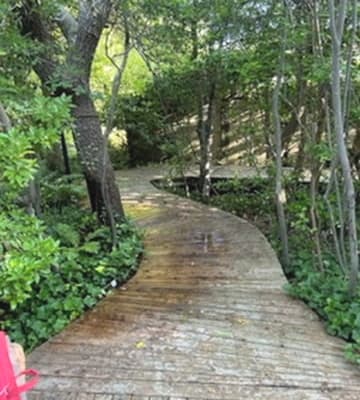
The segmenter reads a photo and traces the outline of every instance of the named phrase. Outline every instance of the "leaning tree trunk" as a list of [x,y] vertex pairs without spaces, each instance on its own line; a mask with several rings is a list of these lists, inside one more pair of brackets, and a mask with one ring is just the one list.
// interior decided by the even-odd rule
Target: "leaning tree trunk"
[[[104,142],[104,136],[101,129],[99,117],[96,111],[91,97],[90,84],[91,67],[99,40],[106,24],[112,7],[112,2],[108,0],[91,0],[80,3],[78,18],[73,17],[69,11],[60,5],[58,18],[54,21],[47,21],[34,6],[32,0],[26,0],[20,11],[21,23],[21,33],[35,41],[41,43],[43,47],[43,51],[34,64],[34,69],[41,81],[44,89],[47,93],[56,96],[65,94],[71,96],[74,105],[73,112],[75,123],[74,137],[86,181],[92,208],[102,222],[109,224],[111,219],[108,211],[110,207],[117,219],[123,219],[124,215],[120,197],[111,163],[107,154],[107,147]],[[51,54],[60,48],[55,41],[59,32],[54,32],[54,22],[57,23],[63,33],[68,45],[66,51],[56,55]],[[107,161],[104,168],[103,159]],[[105,178],[105,185],[101,183]],[[54,87],[55,81],[59,83]]]
[[[105,174],[105,186],[108,193],[108,200],[115,217],[122,218],[124,214],[118,189],[116,183],[113,169],[111,163],[107,162],[105,167],[107,171],[104,171],[103,158],[104,160],[104,152],[108,152],[107,147],[104,143],[105,138],[102,133],[99,117],[96,111],[92,100],[89,94],[82,94],[74,98],[74,106],[73,114],[75,121],[75,128],[74,133],[76,146],[79,154],[85,177],[89,194],[92,210],[97,213],[102,222],[106,222],[106,200],[103,195],[102,182],[103,177]],[[106,157],[107,161],[110,158]]]

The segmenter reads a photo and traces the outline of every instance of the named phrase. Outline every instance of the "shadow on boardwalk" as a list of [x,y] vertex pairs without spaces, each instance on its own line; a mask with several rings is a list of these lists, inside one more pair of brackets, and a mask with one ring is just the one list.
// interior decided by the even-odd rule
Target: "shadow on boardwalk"
[[262,234],[248,223],[221,211],[158,191],[148,181],[160,175],[156,169],[144,168],[119,173],[119,182],[127,209],[146,230],[146,254],[138,274],[124,287],[117,290],[84,316],[30,355],[28,364],[42,371],[42,379],[37,391],[31,394],[30,399],[59,400],[165,400],[226,399],[241,400],[360,399],[360,370],[347,362],[343,358],[343,341],[327,335],[316,315],[300,302],[287,296],[282,290],[285,280],[275,254]]

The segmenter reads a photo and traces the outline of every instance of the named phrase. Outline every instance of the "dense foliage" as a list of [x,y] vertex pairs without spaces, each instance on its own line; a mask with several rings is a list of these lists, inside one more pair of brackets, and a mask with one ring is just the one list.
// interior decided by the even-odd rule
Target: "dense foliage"
[[[93,306],[106,292],[124,281],[134,272],[142,248],[139,233],[131,223],[125,221],[117,225],[118,247],[113,246],[109,227],[100,225],[96,217],[84,207],[85,190],[80,176],[63,176],[58,172],[49,173],[41,157],[59,139],[59,132],[69,124],[70,119],[68,98],[62,97],[52,99],[38,95],[34,99],[15,103],[8,110],[15,127],[0,134],[0,192],[0,328],[7,330],[13,339],[24,345],[29,350],[59,331],[86,309]],[[39,185],[38,195],[42,199],[34,199],[32,191]]]
[[[24,221],[16,221],[23,224],[22,228],[13,225],[9,228],[17,228],[16,232],[22,232],[14,237],[9,237],[9,233],[2,224],[0,234],[6,234],[8,243],[13,249],[6,252],[7,263],[2,265],[0,295],[1,312],[0,319],[1,328],[6,329],[13,339],[24,345],[28,351],[63,329],[69,322],[78,317],[87,309],[93,306],[110,290],[127,280],[135,271],[142,248],[138,232],[132,224],[124,222],[117,227],[118,240],[121,244],[118,248],[110,250],[112,246],[109,229],[99,225],[95,217],[88,211],[72,207],[67,207],[60,210],[47,211],[41,224],[32,217],[26,216]],[[26,232],[23,226],[28,223]]]

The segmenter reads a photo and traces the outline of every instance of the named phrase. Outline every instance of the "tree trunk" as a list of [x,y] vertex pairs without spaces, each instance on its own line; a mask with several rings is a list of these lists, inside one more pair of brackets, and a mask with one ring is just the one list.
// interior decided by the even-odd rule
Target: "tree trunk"
[[[321,173],[321,162],[312,154],[310,161],[310,171],[311,175],[310,186],[310,197],[311,201],[310,208],[310,215],[314,248],[317,259],[317,263],[320,271],[324,271],[324,265],[323,261],[320,234],[321,230],[319,224],[320,220],[318,216],[318,209],[317,200],[319,192],[319,185]],[[311,144],[314,148],[321,142],[323,129],[321,122],[323,121],[323,116],[319,113],[315,113],[314,118],[314,122],[311,123]]]
[[275,158],[276,173],[275,186],[275,200],[277,211],[281,244],[281,262],[285,269],[290,266],[289,248],[288,239],[287,222],[284,205],[286,202],[286,193],[283,187],[283,176],[282,153],[282,143],[283,143],[280,113],[280,95],[282,83],[284,77],[285,61],[286,30],[283,36],[281,48],[280,60],[279,61],[279,69],[277,73],[275,87],[272,96],[272,104],[274,128]]
[[274,144],[272,140],[273,134],[271,127],[272,127],[271,114],[271,95],[268,87],[266,87],[263,94],[265,101],[263,116],[263,131],[265,140],[264,147],[265,154],[266,158],[266,161],[270,161],[275,153]]
[[67,145],[65,135],[63,132],[61,135],[61,148],[63,157],[64,171],[66,175],[70,175],[71,173],[71,167],[70,162]]
[[279,231],[282,249],[281,250],[281,261],[285,270],[290,264],[288,238],[287,223],[284,205],[286,202],[286,193],[282,183],[283,179],[282,152],[282,134],[279,109],[279,98],[281,81],[282,77],[278,74],[277,83],[273,95],[273,103],[274,133],[276,174],[275,183],[275,200],[279,227]]
[[208,134],[207,130],[203,126],[200,136],[200,187],[203,198],[209,198],[210,194],[211,186],[211,173],[212,151],[212,136]]
[[298,174],[302,172],[304,168],[305,158],[306,134],[304,127],[300,127],[300,135],[297,154],[296,156],[295,169],[296,174]]
[[[341,49],[347,6],[348,1],[342,0],[339,2],[337,14],[335,10],[334,0],[328,0],[332,41],[332,78],[331,85],[334,126],[338,153],[344,179],[345,199],[348,227],[349,248],[350,256],[349,287],[349,291],[351,295],[355,295],[358,287],[358,279],[359,267],[356,216],[356,196],[352,176],[350,163],[345,140],[344,127],[344,113],[342,101],[341,84]],[[355,2],[354,4],[354,12],[356,12]]]
[[282,148],[286,155],[288,155],[289,151],[289,147],[295,133],[298,129],[299,128],[298,121],[298,111],[297,109],[292,111],[291,116],[289,120],[282,128]]
[[200,187],[203,198],[207,198],[210,196],[211,182],[212,147],[213,137],[213,113],[216,85],[214,81],[211,85],[208,102],[206,119],[204,121],[204,115],[202,101],[199,102],[198,121],[198,127],[197,131],[200,144]]
[[[92,210],[96,212],[101,221],[106,222],[106,207],[105,200],[102,194],[102,179],[104,171],[103,167],[104,151],[107,152],[107,146],[104,145],[104,137],[101,130],[100,121],[92,100],[89,94],[82,94],[74,98],[74,106],[73,114],[75,121],[75,128],[74,133],[76,145],[79,155],[86,181],[90,199]],[[115,180],[114,172],[111,163],[107,162],[105,174],[105,183],[109,196],[109,203],[117,219],[123,219],[124,213],[119,192]]]
[[[46,50],[37,58],[34,68],[42,83],[44,89],[51,95],[61,95],[66,94],[71,96],[74,104],[73,113],[75,124],[74,137],[87,185],[92,210],[97,213],[100,220],[105,223],[110,223],[110,218],[107,211],[110,206],[117,219],[122,219],[124,215],[119,192],[116,184],[113,170],[107,152],[107,148],[101,128],[99,117],[92,102],[89,82],[94,55],[103,30],[111,10],[112,4],[111,0],[80,2],[78,19],[74,18],[65,8],[61,8],[57,22],[68,43],[67,51],[58,56],[52,54],[51,50],[59,49],[56,45],[56,34],[52,31],[54,27],[52,21],[46,21],[40,13],[35,9],[31,1],[27,0],[20,12],[22,23],[22,34],[42,44]],[[101,181],[105,175],[105,191]],[[54,88],[54,82],[62,82]],[[106,160],[106,167],[103,167],[103,160]]]
[[213,136],[212,151],[213,157],[215,161],[219,161],[222,156],[222,127],[223,117],[222,106],[223,100],[220,93],[216,93],[214,99],[213,122]]

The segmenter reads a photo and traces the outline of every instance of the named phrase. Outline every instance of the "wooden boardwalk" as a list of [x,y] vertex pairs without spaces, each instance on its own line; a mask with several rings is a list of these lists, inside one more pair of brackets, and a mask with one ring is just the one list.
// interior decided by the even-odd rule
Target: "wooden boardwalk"
[[221,211],[158,191],[149,184],[150,179],[160,174],[148,168],[119,173],[119,182],[128,211],[134,215],[140,225],[146,227],[146,253],[138,273],[125,287],[116,290],[82,318],[29,355],[29,366],[40,369],[42,376],[38,389],[29,396],[29,400],[187,400],[264,400],[295,400],[360,399],[360,370],[343,359],[343,341],[327,335],[318,317],[302,303],[287,296],[282,289],[285,280],[275,254],[262,234],[248,223]]

